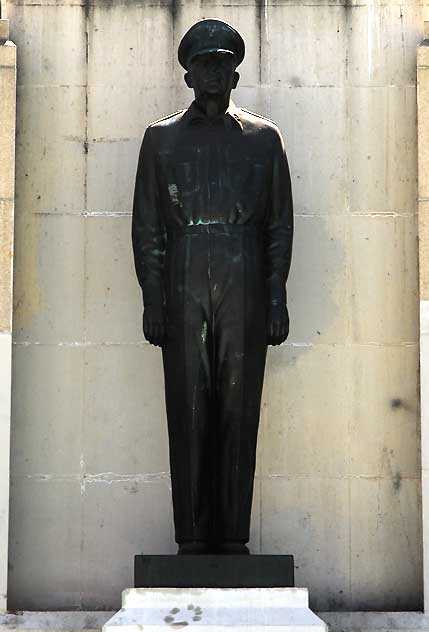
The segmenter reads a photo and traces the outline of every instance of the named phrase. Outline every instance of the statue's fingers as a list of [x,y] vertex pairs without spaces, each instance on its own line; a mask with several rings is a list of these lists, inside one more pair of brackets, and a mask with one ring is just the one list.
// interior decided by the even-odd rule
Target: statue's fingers
[[153,336],[154,344],[157,346],[159,346],[160,331],[160,327],[159,323],[154,323],[153,330]]
[[154,329],[153,324],[149,319],[146,323],[146,327],[144,331],[146,339],[150,344],[154,344],[153,340],[154,336]]
[[143,315],[143,332],[146,338],[147,338],[148,334],[148,326],[147,319],[145,315]]
[[165,324],[166,323],[162,322],[158,324],[158,333],[157,340],[158,346],[162,346],[163,343],[165,339]]

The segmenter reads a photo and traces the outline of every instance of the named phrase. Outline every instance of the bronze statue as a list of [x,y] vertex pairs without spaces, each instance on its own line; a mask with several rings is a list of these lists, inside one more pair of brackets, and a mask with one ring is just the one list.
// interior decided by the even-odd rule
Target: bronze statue
[[133,212],[132,237],[136,269],[144,300],[143,331],[148,342],[162,347],[164,369],[175,529],[180,554],[247,554],[257,438],[267,345],[279,345],[287,339],[289,324],[285,287],[291,260],[293,221],[291,185],[287,160],[280,132],[274,122],[236,106],[229,98],[239,79],[236,68],[244,59],[245,43],[233,27],[219,20],[209,19],[196,23],[184,36],[178,50],[179,61],[186,70],[185,80],[196,96],[189,108],[156,121],[146,129],[138,163]]

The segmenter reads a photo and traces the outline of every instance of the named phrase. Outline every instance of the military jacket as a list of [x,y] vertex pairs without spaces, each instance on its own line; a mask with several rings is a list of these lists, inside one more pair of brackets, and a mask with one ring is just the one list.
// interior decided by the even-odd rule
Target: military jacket
[[164,264],[169,241],[176,232],[195,225],[234,224],[254,226],[261,236],[264,250],[268,301],[274,304],[283,300],[291,259],[293,228],[293,213],[290,175],[282,137],[276,125],[271,121],[237,106],[232,101],[226,113],[210,120],[194,101],[189,108],[153,123],[146,129],[141,147],[136,178],[133,210],[132,235],[136,269],[145,305],[163,306],[164,302]]

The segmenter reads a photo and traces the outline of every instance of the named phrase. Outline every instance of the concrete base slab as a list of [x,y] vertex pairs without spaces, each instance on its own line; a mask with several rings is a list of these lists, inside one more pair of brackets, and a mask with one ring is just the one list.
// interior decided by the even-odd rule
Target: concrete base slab
[[239,632],[262,632],[273,627],[279,632],[326,632],[327,627],[324,622],[308,608],[308,590],[303,588],[144,588],[142,589],[130,589],[123,592],[123,608],[103,626],[103,632],[148,632],[156,632],[162,629],[183,629],[192,624],[193,632],[202,632],[208,628],[218,631],[223,630],[233,630]]
[[[63,611],[37,612],[23,611],[15,613],[0,614],[0,632],[101,632],[102,627],[116,614],[111,611]],[[429,615],[419,612],[354,612],[318,612],[319,617],[327,624],[331,632],[429,632]]]

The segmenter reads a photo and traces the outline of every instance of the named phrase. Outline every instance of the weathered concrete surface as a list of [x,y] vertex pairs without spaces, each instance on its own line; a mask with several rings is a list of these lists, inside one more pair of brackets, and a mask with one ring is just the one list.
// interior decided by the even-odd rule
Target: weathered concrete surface
[[[429,453],[428,449],[429,433],[429,302],[429,195],[429,183],[428,179],[429,161],[428,147],[429,143],[429,22],[425,20],[425,39],[417,49],[417,98],[418,120],[418,205],[419,251],[420,311],[420,337],[421,425],[422,501],[424,586],[429,586]],[[424,601],[425,612],[429,610],[429,591],[425,590]]]
[[272,630],[279,632],[291,632],[296,629],[305,632],[327,632],[327,625],[308,606],[308,590],[304,588],[288,588],[135,588],[122,591],[122,607],[103,627],[103,632],[114,632],[121,629],[130,632],[139,632],[143,629],[152,632],[165,629],[167,623],[170,628],[183,628],[191,624],[195,632],[204,632],[208,629],[214,629],[218,632],[228,632],[232,629],[238,632],[265,632]]
[[0,227],[0,612],[5,610],[7,606],[8,542],[9,504],[11,389],[12,323],[13,250],[14,218],[15,156],[16,85],[16,47],[9,39],[9,22],[0,18]]
[[[235,101],[278,121],[284,135],[291,164],[296,212],[296,239],[289,290],[292,327],[287,345],[269,350],[253,510],[251,547],[254,552],[296,554],[297,583],[309,587],[312,609],[419,609],[422,605],[422,578],[418,366],[417,136],[416,131],[416,45],[422,40],[425,5],[415,0],[381,2],[220,0],[175,2],[168,0],[7,0],[3,5],[19,47],[15,319],[12,468],[10,608],[118,608],[121,590],[131,584],[133,553],[174,551],[170,498],[161,357],[142,340],[140,293],[134,277],[130,238],[130,217],[137,152],[146,124],[189,103],[191,96],[174,56],[182,33],[199,17],[214,15],[232,22],[246,37],[248,51]],[[57,563],[45,561],[51,552]]]
[[[33,612],[26,611],[17,613],[0,616],[0,631],[19,632],[27,630],[38,632],[49,630],[49,632],[101,632],[102,626],[114,615],[113,611],[47,612]],[[429,630],[429,616],[419,612],[325,612],[316,613],[327,624],[332,632],[391,632],[395,630],[405,632]]]

